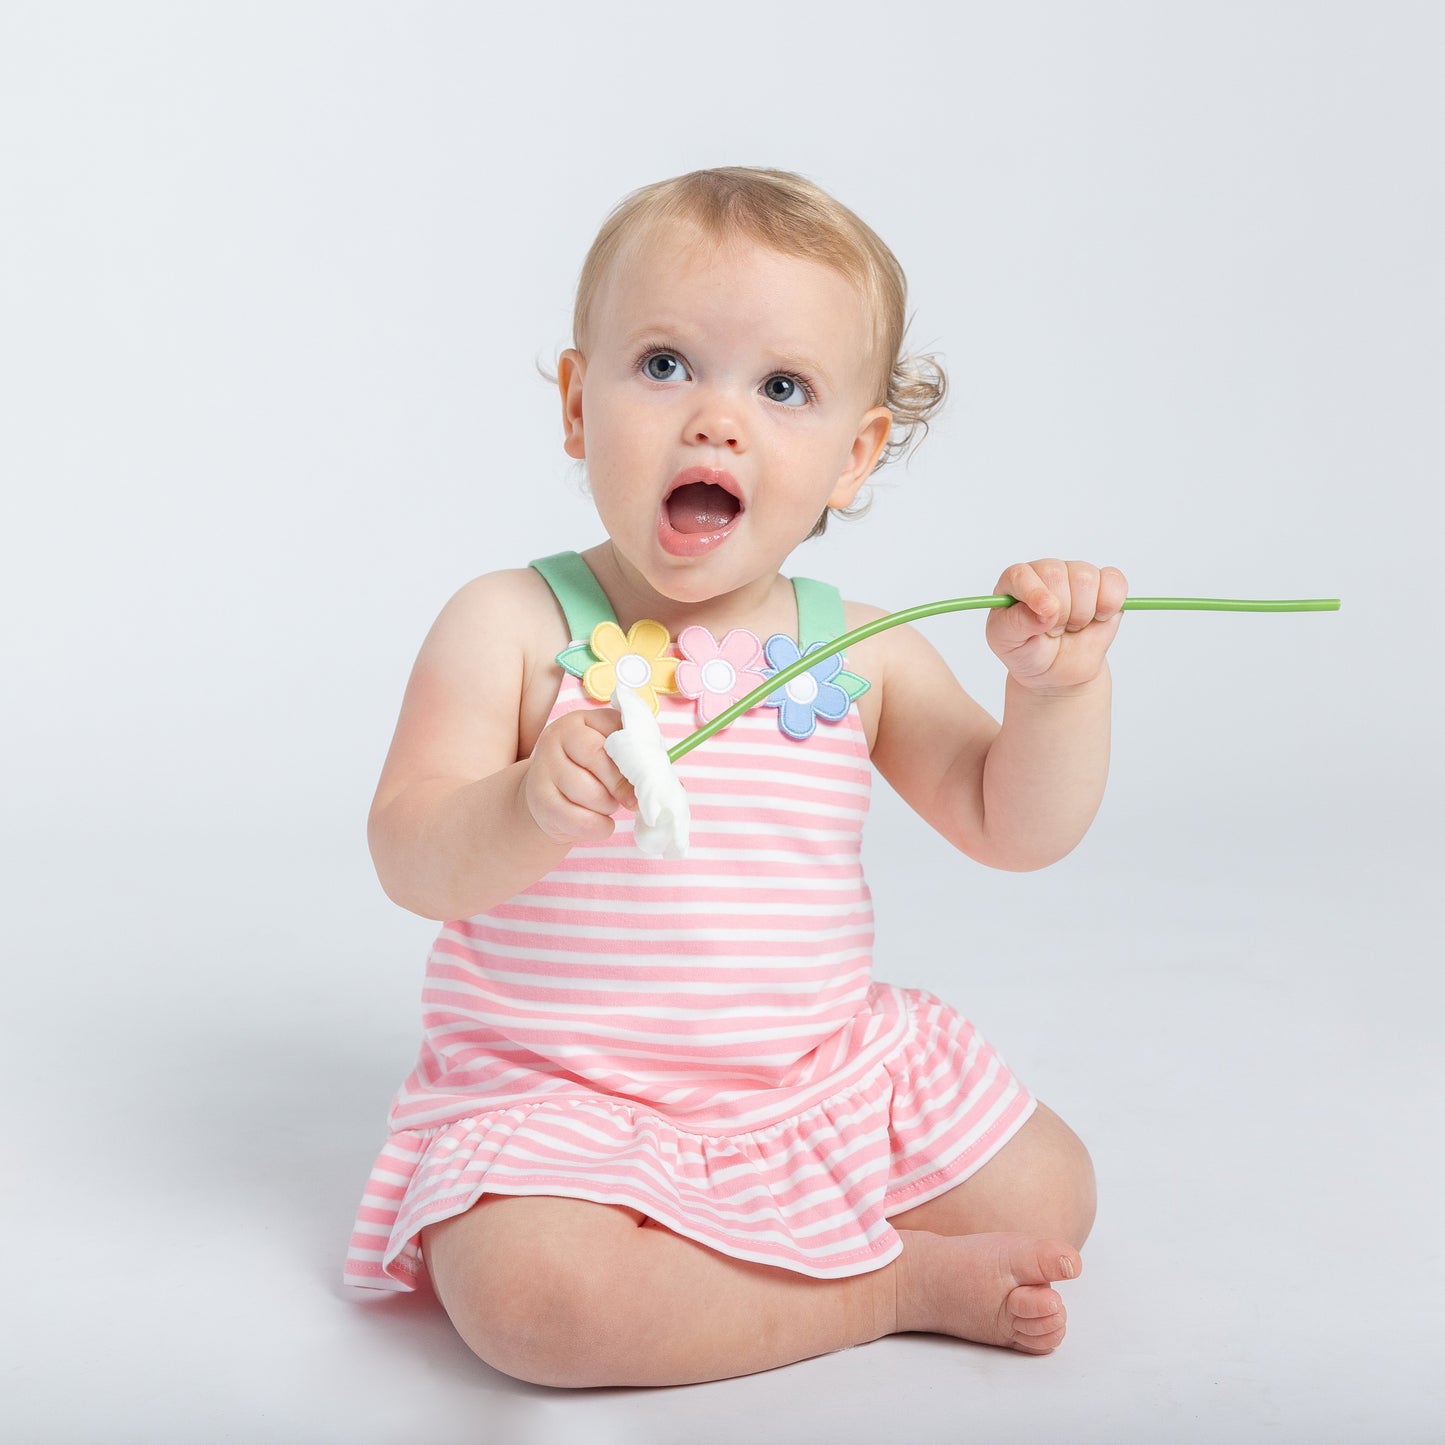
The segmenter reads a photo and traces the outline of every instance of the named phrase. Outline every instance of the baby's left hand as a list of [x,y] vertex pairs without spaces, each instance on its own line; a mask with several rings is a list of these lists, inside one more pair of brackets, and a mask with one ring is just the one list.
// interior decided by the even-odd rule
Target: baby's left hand
[[1003,572],[994,593],[1016,597],[1016,604],[991,611],[985,631],[989,645],[1019,683],[1032,690],[1051,691],[1083,685],[1094,680],[1102,669],[1104,657],[1118,629],[1128,585],[1123,573],[1112,567],[1098,568],[1084,562],[1044,559],[1028,564],[1016,564]]

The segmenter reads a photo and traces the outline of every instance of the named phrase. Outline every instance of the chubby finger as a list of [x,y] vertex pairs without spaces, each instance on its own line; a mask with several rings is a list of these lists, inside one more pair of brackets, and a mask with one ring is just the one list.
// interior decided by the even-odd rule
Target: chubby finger
[[[581,842],[601,842],[612,834],[614,827],[611,812],[615,810],[615,804],[605,810],[579,804],[566,794],[564,778],[559,778],[555,772],[542,768],[533,771],[528,777],[527,803],[533,819],[545,835],[569,847]],[[587,774],[568,767],[566,775],[587,778]],[[592,786],[606,797],[596,780],[591,779]]]
[[1121,611],[1128,594],[1128,584],[1126,576],[1117,567],[1107,566],[1100,570],[1099,579],[1099,597],[1095,615],[1102,621],[1110,620]]
[[1068,632],[1079,632],[1096,620],[1100,580],[1100,574],[1097,568],[1087,563],[1074,561],[1067,564],[1069,603],[1069,612],[1065,626]]
[[561,799],[582,811],[610,817],[623,804],[623,800],[609,789],[594,775],[580,767],[568,770],[556,780],[556,788]]
[[[610,797],[610,803],[596,810],[609,812],[618,804],[631,806],[635,798],[633,788],[604,746],[604,739],[622,726],[619,713],[611,709],[598,709],[579,714],[584,725],[563,737],[563,751],[568,760],[594,779],[602,791]],[[572,801],[590,806],[568,788],[567,792]],[[574,782],[573,787],[581,792],[581,785]]]
[[586,709],[575,714],[583,725],[605,737],[622,728],[623,724],[620,712],[614,707]]
[[1002,574],[996,587],[996,595],[1007,595],[1016,598],[1016,604],[1003,612],[999,626],[1020,639],[1063,628],[1064,602],[1049,585],[1034,564],[1019,563],[1010,567]]

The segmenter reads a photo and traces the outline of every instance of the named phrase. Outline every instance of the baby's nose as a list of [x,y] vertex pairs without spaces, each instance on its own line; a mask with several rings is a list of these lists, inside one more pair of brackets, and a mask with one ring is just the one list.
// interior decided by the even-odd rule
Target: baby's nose
[[724,446],[736,451],[741,445],[741,428],[735,404],[721,389],[709,389],[699,395],[690,428],[691,438],[694,444]]

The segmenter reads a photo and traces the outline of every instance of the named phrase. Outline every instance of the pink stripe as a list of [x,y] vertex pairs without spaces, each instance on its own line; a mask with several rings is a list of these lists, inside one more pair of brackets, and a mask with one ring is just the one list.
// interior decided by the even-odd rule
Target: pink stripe
[[[821,926],[818,918],[755,908],[740,916],[736,910],[725,913],[699,913],[690,911],[673,915],[671,920],[657,911],[637,912],[578,910],[565,918],[569,922],[575,920],[578,927],[599,930],[657,930],[670,920],[673,926],[668,932],[680,937],[699,932],[715,937],[741,925],[749,930],[772,929],[782,933],[798,932],[815,935]],[[489,918],[520,922],[555,923],[560,922],[556,908],[518,904],[502,904],[489,914]],[[834,923],[821,923],[826,928],[855,927],[869,919],[856,910]],[[574,945],[583,953],[590,948],[591,938],[579,937]],[[489,931],[480,936],[516,937],[508,930]],[[835,895],[824,901],[837,904]]]
[[[480,935],[491,944],[493,958],[524,958],[533,949],[565,954],[643,956],[704,957],[721,954],[727,958],[752,958],[777,957],[785,962],[796,956],[797,945],[794,941],[769,939],[756,940],[676,937],[657,939],[594,937],[581,944],[575,937],[538,934],[526,936],[524,945],[506,933],[483,928]],[[867,950],[873,940],[870,930],[828,937],[827,942],[831,951]]]
[[867,899],[867,891],[860,888],[832,890],[817,888],[774,887],[770,877],[759,877],[757,881],[746,886],[704,887],[690,880],[685,892],[678,884],[650,886],[645,882],[620,886],[613,884],[569,882],[555,880],[537,885],[522,896],[534,899],[547,899],[615,901],[627,905],[650,903],[672,904],[680,898],[722,906],[728,904],[751,908],[758,906],[779,907],[797,904],[824,905],[840,900],[854,905]]
[[[433,959],[438,978],[452,977],[464,984],[481,973],[533,972],[556,977],[577,977],[580,983],[598,977],[663,981],[679,977],[678,967],[647,961],[652,954],[669,958],[685,951],[669,939],[653,940],[565,935],[548,942],[547,934],[499,931],[489,937],[490,948],[452,944],[445,948],[439,943]],[[817,976],[818,970],[842,959],[867,954],[872,937],[871,920],[860,920],[852,936],[815,940],[812,947],[793,937],[773,940],[774,959],[766,964],[748,963],[751,954],[710,955],[712,964],[722,976],[735,980],[751,968],[759,977],[797,981]],[[690,987],[710,982],[700,964],[682,972],[682,980]],[[708,956],[706,949],[693,949],[695,956]]]
[[[772,1010],[775,1018],[779,1011],[813,1010],[838,997],[856,998],[867,977],[866,970],[861,968],[839,978],[830,972],[828,984],[807,992],[749,987],[726,990],[720,994],[703,990],[688,992],[676,989],[646,995],[649,1005],[711,1015],[723,1008],[730,1014],[736,1009]],[[636,1009],[641,1001],[638,991],[612,989],[600,983],[583,988],[548,989],[517,982],[490,979],[482,1000],[505,1000],[518,1007],[528,1004],[558,1009],[582,1007],[591,1010],[625,1007]],[[472,1014],[479,997],[469,997],[461,1011]],[[433,994],[426,1002],[437,1005],[443,1000]]]
[[[587,976],[578,976],[574,958],[557,960],[522,959],[525,969],[505,970],[563,979],[575,979],[579,988],[585,988],[592,980],[611,981],[665,982],[677,978],[677,970],[665,964],[620,963],[599,959],[589,964]],[[740,983],[752,982],[809,983],[831,976],[843,964],[830,955],[812,962],[793,959],[763,968],[728,968],[725,981]],[[439,964],[431,971],[434,980],[479,988],[487,987],[493,972],[502,972],[501,960],[492,958],[490,970],[485,961],[473,972],[467,965],[469,959],[459,967],[446,967]],[[867,972],[869,959],[865,951],[860,950],[849,962],[857,970]],[[445,990],[433,990],[429,985],[423,996],[424,1001],[449,996]],[[471,995],[458,995],[464,1008]]]
[[[599,1046],[587,1050],[579,1046],[559,1050],[556,1062],[578,1076],[590,1079],[614,1078],[634,1081],[642,1065],[652,1065],[661,1073],[661,1067],[673,1063],[682,1074],[714,1064],[751,1076],[756,1084],[773,1085],[818,1043],[816,1034],[738,1043],[702,1043],[693,1038],[670,1044],[654,1039],[626,1040],[598,1040]],[[519,1042],[546,1050],[556,1043],[544,1033],[516,1030]]]
[[[778,855],[786,852],[816,860],[818,866],[849,867],[856,871],[857,862],[847,862],[857,851],[856,845],[850,847],[836,839],[821,839],[807,840],[794,836],[781,837],[776,833],[751,834],[715,831],[698,828],[691,833],[690,846],[698,855],[712,849],[722,852],[735,850],[757,855],[747,860],[743,866],[771,873],[775,862],[782,867],[788,867]],[[833,860],[831,864],[821,860]]]
[[699,780],[686,786],[692,813],[706,808],[715,800],[728,800],[740,798],[756,807],[760,791],[765,790],[768,799],[784,799],[826,809],[823,815],[865,813],[869,805],[868,792],[861,789],[857,793],[838,790],[835,781],[828,786],[809,787],[794,780],[767,780],[733,775],[723,778]]
[[[571,872],[595,873],[628,872],[649,882],[674,879],[691,881],[696,878],[740,877],[747,878],[757,874],[765,880],[787,879],[861,879],[861,870],[856,857],[836,863],[811,862],[790,867],[786,862],[723,857],[703,859],[693,856],[676,861],[646,860],[652,866],[640,870],[626,852],[638,856],[629,836],[624,837],[610,854],[577,849],[549,877],[554,884]],[[453,920],[448,927],[462,928],[469,920]],[[529,890],[517,897],[531,896]]]

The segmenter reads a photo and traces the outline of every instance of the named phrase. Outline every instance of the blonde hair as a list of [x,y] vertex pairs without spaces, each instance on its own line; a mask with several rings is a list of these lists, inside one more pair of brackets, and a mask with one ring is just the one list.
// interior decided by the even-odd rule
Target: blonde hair
[[[573,315],[574,344],[585,354],[590,312],[604,279],[623,248],[658,225],[672,220],[689,220],[715,241],[743,235],[780,253],[829,265],[859,288],[873,326],[870,358],[875,370],[874,404],[890,409],[894,421],[878,466],[908,452],[923,436],[946,396],[947,382],[943,369],[932,355],[904,355],[907,289],[903,269],[883,240],[854,213],[812,182],[794,173],[760,168],[727,167],[696,171],[640,188],[625,197],[608,216],[589,250],[580,274]],[[826,512],[810,536],[823,532]]]

